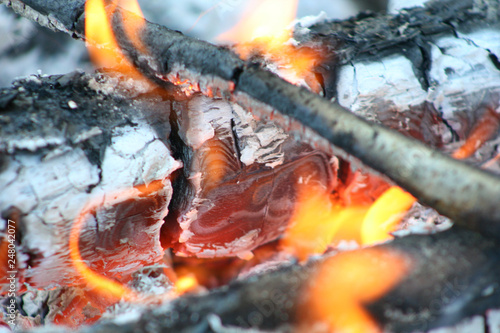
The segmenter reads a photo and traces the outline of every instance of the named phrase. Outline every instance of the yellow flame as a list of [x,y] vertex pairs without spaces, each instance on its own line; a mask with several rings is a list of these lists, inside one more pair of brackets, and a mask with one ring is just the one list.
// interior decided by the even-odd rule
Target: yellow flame
[[252,1],[247,11],[248,13],[238,24],[229,31],[219,36],[219,39],[243,43],[248,43],[259,38],[263,38],[270,47],[279,47],[290,38],[290,33],[284,29],[294,20],[296,13],[296,9],[298,4],[298,0],[261,0],[259,1]]
[[311,186],[301,192],[290,224],[281,241],[283,248],[297,256],[301,260],[305,260],[310,254],[321,254],[333,243],[339,233],[351,233],[348,229],[351,227],[356,227],[354,221],[362,219],[366,213],[367,207],[359,206],[352,206],[346,207],[333,201],[328,194]]
[[364,245],[368,245],[385,241],[391,239],[390,233],[394,230],[406,213],[417,200],[411,195],[398,187],[392,187],[387,190],[375,201],[366,214],[363,220],[361,232],[362,242]]
[[123,0],[118,2],[118,4],[113,2],[106,7],[103,0],[87,0],[85,7],[86,18],[85,21],[85,32],[89,54],[92,61],[96,67],[111,67],[120,72],[129,76],[142,77],[142,76],[128,59],[123,54],[114,36],[112,26],[109,18],[113,16],[118,5],[126,6],[129,11],[123,11],[124,27],[125,33],[136,49],[145,52],[145,48],[137,35],[144,23],[144,19],[139,6],[135,0]]
[[296,16],[298,0],[261,0],[259,1],[253,1],[247,10],[248,14],[231,30],[220,35],[217,40],[239,43],[234,47],[240,56],[246,59],[255,51],[259,51],[267,54],[274,58],[279,64],[285,67],[280,69],[286,74],[291,74],[285,68],[289,68],[295,75],[287,75],[287,78],[294,83],[301,79],[310,71],[319,55],[311,50],[300,50],[287,43],[292,36],[292,32],[286,29]]
[[391,235],[406,212],[417,201],[411,195],[397,187],[391,187],[383,193],[372,203],[359,203],[353,202],[348,205],[340,203],[336,200],[332,199],[330,195],[314,188],[307,189],[301,192],[295,211],[291,219],[290,224],[281,241],[283,248],[297,256],[301,260],[305,260],[310,255],[323,253],[328,247],[342,240],[348,241],[352,240],[357,242],[361,245],[368,245],[392,239]]
[[302,320],[319,320],[327,324],[330,331],[339,332],[360,333],[383,332],[376,322],[365,309],[365,305],[378,299],[389,291],[406,276],[411,267],[410,260],[398,252],[378,248],[368,248],[358,251],[346,252],[333,256],[321,264],[318,271],[311,279],[310,288],[306,288],[304,295],[306,300],[305,307],[299,314]]

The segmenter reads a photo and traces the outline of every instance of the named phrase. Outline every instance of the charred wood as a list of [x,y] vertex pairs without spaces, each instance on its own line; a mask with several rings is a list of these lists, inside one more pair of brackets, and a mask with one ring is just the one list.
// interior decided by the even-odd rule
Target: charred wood
[[[80,240],[80,250],[85,258],[91,260],[95,270],[105,266],[108,274],[125,277],[146,264],[160,261],[163,255],[158,236],[172,195],[171,174],[183,165],[172,157],[168,139],[170,128],[168,121],[170,102],[158,96],[150,97],[145,94],[150,86],[139,87],[138,82],[133,86],[119,85],[119,79],[101,75],[75,73],[50,77],[33,76],[15,83],[13,88],[0,90],[1,107],[0,116],[0,149],[2,160],[0,179],[0,211],[3,222],[14,218],[10,212],[17,211],[16,224],[19,259],[17,263],[19,283],[25,282],[36,287],[49,287],[78,283],[82,277],[74,269],[68,254],[68,238],[75,220],[92,201],[102,206],[83,228]],[[142,193],[133,189],[139,185],[150,189]],[[136,96],[135,101],[125,98],[123,94]],[[132,256],[123,255],[131,250]]]
[[[335,145],[391,179],[421,201],[464,226],[487,234],[500,235],[500,209],[496,201],[500,194],[497,177],[450,158],[415,141],[361,119],[342,107],[304,89],[294,86],[265,70],[245,63],[227,49],[187,37],[177,32],[148,22],[142,31],[137,32],[138,36],[147,47],[148,55],[140,54],[122,31],[121,11],[117,11],[113,18],[113,26],[120,46],[145,75],[160,84],[172,87],[168,81],[185,80],[194,83],[202,92],[215,91],[227,97],[232,96],[240,103],[248,105],[249,98],[265,103],[283,114],[300,122]],[[427,40],[447,34],[451,36],[458,31],[470,31],[472,24],[475,30],[485,26],[495,27],[498,21],[498,13],[487,6],[478,5],[471,1],[460,1],[448,6],[440,6],[441,2],[431,3],[424,10],[413,9],[392,18],[390,32],[403,31],[401,40],[384,35],[384,40],[366,42],[382,27],[386,26],[387,16],[370,17],[359,17],[357,25],[368,31],[362,35],[350,52],[342,53],[343,41],[334,35],[333,40],[336,61],[347,61],[352,58],[410,41],[417,45],[421,39]],[[84,38],[83,25],[84,18],[82,3],[77,1],[64,6],[54,6],[52,2],[33,2],[9,1],[8,4],[21,14],[36,20],[49,27],[68,32],[80,38]],[[426,61],[423,57],[421,76],[425,76]],[[424,79],[421,84],[425,89],[428,85]],[[405,29],[409,23],[412,29]],[[426,54],[423,45],[422,56]],[[65,15],[69,11],[73,14]]]
[[[387,331],[404,332],[425,331],[438,327],[454,325],[466,318],[484,314],[486,310],[500,306],[498,292],[499,261],[500,257],[498,243],[473,232],[457,227],[435,235],[414,235],[396,239],[390,243],[374,247],[375,249],[395,251],[402,254],[411,264],[411,269],[407,277],[385,296],[366,306],[370,312]],[[303,266],[293,264],[270,273],[255,275],[205,295],[187,296],[170,303],[153,308],[129,309],[137,316],[123,323],[105,322],[83,329],[78,332],[155,332],[164,331],[187,332],[222,332],[233,329],[253,329],[259,331],[291,331],[302,324],[308,327],[321,327],[321,322],[309,308],[309,289],[315,286],[319,267],[343,254],[339,252]],[[328,286],[324,285],[325,297],[336,298],[335,294],[327,295]],[[374,249],[364,249],[352,253],[368,252]]]

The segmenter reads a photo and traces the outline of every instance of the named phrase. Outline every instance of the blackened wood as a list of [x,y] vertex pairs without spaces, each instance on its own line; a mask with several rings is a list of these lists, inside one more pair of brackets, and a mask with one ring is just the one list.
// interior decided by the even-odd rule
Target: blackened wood
[[[470,316],[485,314],[486,310],[500,306],[500,291],[493,286],[498,286],[500,273],[500,250],[497,243],[478,234],[464,229],[455,228],[435,235],[415,235],[397,239],[390,243],[374,247],[380,249],[397,251],[410,259],[413,266],[408,276],[388,294],[368,307],[370,312],[386,330],[396,332],[424,331],[437,327],[453,325]],[[111,319],[90,327],[81,329],[80,332],[191,332],[216,332],[218,327],[231,328],[250,328],[275,331],[291,331],[300,318],[306,322],[311,314],[304,310],[304,301],[308,296],[302,292],[315,283],[314,278],[317,269],[328,257],[305,266],[292,265],[267,274],[257,275],[203,295],[183,297],[170,303],[152,308],[143,308],[140,317],[123,323],[116,323]]]

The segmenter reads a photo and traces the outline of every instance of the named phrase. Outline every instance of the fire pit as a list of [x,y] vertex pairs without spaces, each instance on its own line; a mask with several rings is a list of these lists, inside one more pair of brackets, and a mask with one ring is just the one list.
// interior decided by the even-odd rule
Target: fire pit
[[[366,12],[345,21],[329,21],[321,17],[299,21],[292,32],[283,33],[283,23],[274,33],[246,38],[237,31],[252,31],[252,15],[224,37],[236,43],[218,47],[144,20],[137,5],[91,0],[65,4],[15,0],[6,3],[18,14],[87,42],[97,72],[29,76],[0,91],[0,193],[3,319],[5,330],[117,332],[222,332],[239,330],[345,332],[426,331],[445,326],[464,331],[499,330],[500,220],[498,161],[499,94],[498,75],[498,8],[465,1],[436,1],[392,15]],[[270,6],[254,13],[277,11]]]

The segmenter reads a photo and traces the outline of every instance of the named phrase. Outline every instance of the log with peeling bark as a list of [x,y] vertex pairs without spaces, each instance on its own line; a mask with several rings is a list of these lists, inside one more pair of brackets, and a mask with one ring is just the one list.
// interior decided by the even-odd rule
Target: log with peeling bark
[[[121,49],[145,75],[161,85],[170,86],[171,82],[185,82],[204,93],[217,92],[224,96],[232,96],[237,102],[249,107],[260,101],[279,111],[284,117],[283,122],[290,124],[292,118],[300,122],[335,145],[386,176],[411,193],[423,203],[432,207],[462,225],[492,235],[500,235],[500,209],[497,203],[500,189],[498,177],[456,161],[419,143],[357,117],[339,105],[328,101],[304,89],[292,85],[266,70],[244,62],[227,49],[196,40],[154,24],[148,23],[135,34],[147,48],[147,54],[140,53],[123,31],[122,11],[118,9],[112,17],[113,27]],[[391,53],[396,48],[400,51],[386,61],[389,66],[392,61],[412,68],[418,81],[407,83],[417,87],[420,95],[409,95],[410,101],[391,101],[397,108],[406,103],[422,105],[423,101],[432,98],[438,103],[442,96],[452,96],[454,71],[475,73],[474,79],[490,82],[482,84],[481,94],[491,96],[491,100],[484,102],[497,109],[496,87],[490,80],[489,73],[496,70],[495,53],[478,41],[478,52],[489,55],[489,60],[483,63],[486,78],[470,63],[439,67],[439,63],[450,59],[445,50],[450,39],[466,35],[473,41],[481,30],[488,29],[487,34],[496,34],[499,14],[496,6],[464,0],[456,2],[444,1],[431,2],[424,8],[413,8],[393,17],[385,15],[360,17],[354,26],[346,21],[344,33],[326,33],[320,29],[342,27],[342,24],[317,26],[319,38],[312,39],[313,45],[318,43],[335,53],[328,72],[336,72],[331,66],[350,63],[360,68],[362,78],[363,58],[368,52]],[[51,1],[15,1],[6,1],[19,13],[37,21],[46,26],[84,38],[83,23],[85,18],[82,1],[62,5]],[[359,93],[359,107],[363,109],[363,91],[351,92],[348,84],[338,99],[348,104],[352,95]],[[354,78],[352,68],[344,66],[341,70],[339,79],[350,81]],[[335,90],[335,86],[328,86],[336,79],[327,74],[325,88],[327,93]],[[472,102],[464,104],[478,106],[481,102]],[[387,108],[388,103],[382,103],[381,107]],[[451,110],[440,110],[444,115]],[[271,108],[266,114],[274,113]],[[441,108],[449,108],[445,103]],[[431,67],[435,63],[438,67]]]

